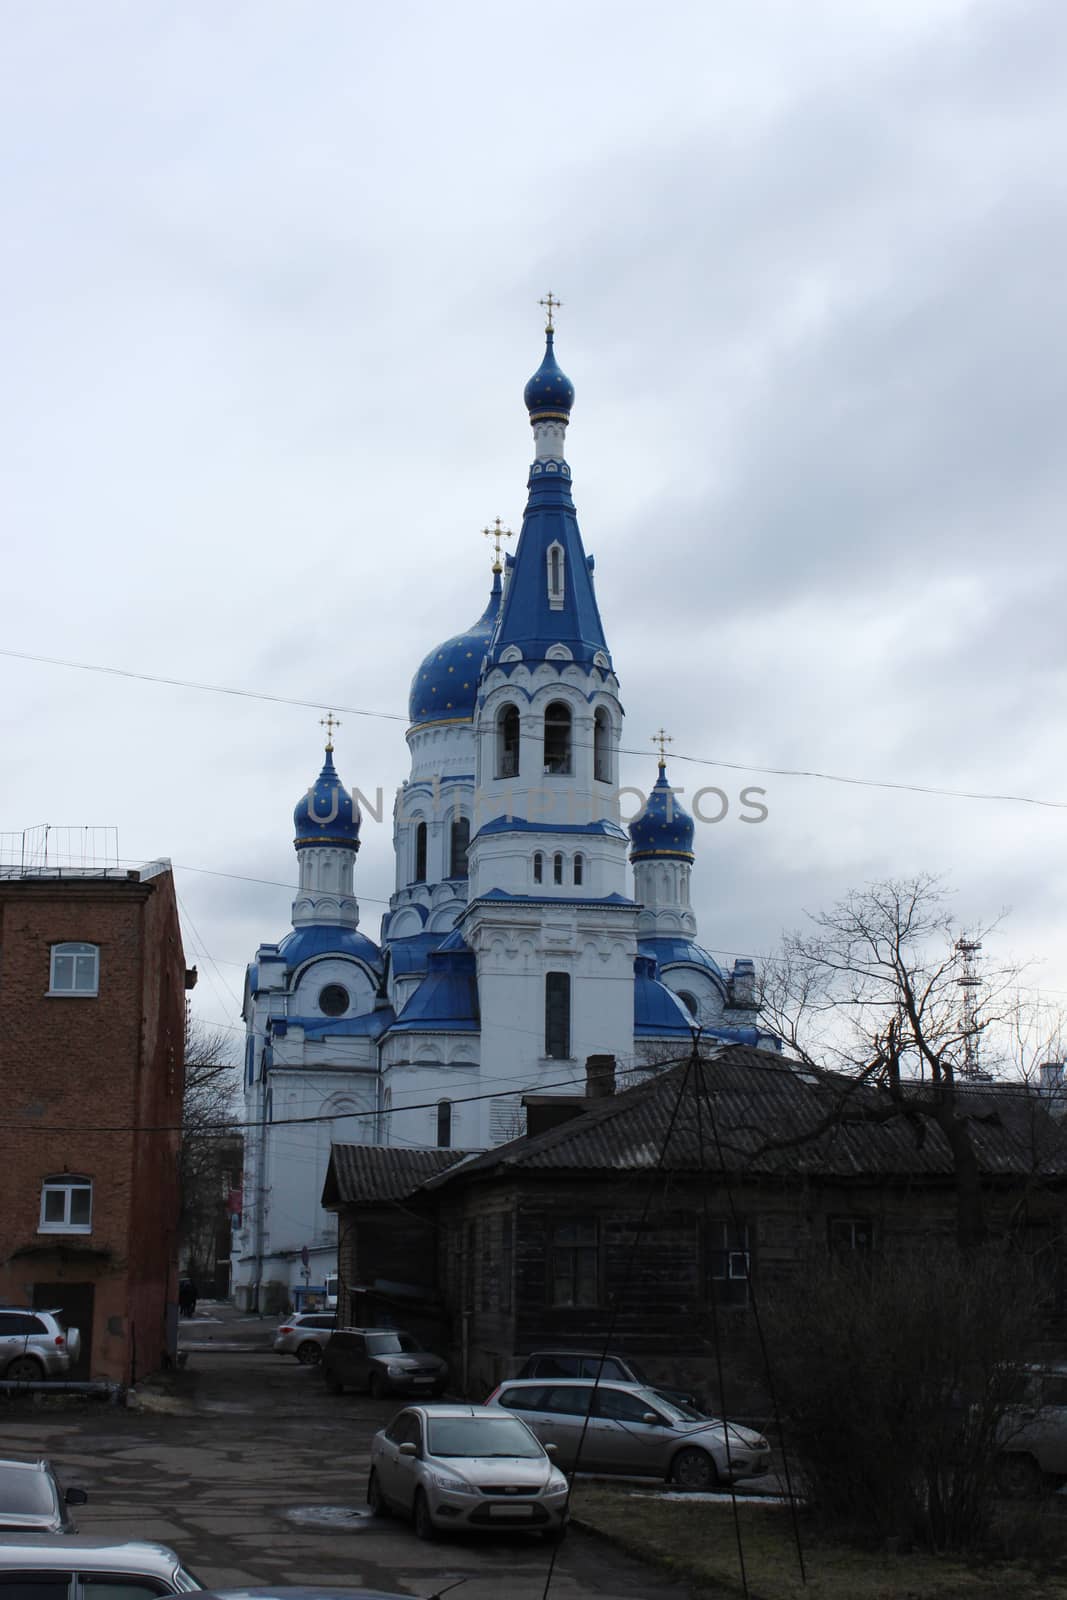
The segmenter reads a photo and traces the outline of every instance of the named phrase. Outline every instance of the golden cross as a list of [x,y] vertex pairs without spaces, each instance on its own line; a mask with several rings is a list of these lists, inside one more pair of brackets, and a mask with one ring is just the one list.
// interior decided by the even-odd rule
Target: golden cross
[[502,572],[501,553],[501,540],[513,537],[513,531],[507,529],[502,526],[501,520],[498,516],[494,521],[494,526],[485,528],[481,531],[486,536],[495,540],[495,555],[492,569],[494,573]]
[[650,741],[659,745],[659,762],[661,766],[665,766],[665,747],[667,743],[674,742],[672,736],[667,735],[661,727],[657,734],[653,736]]
[[341,725],[340,720],[335,718],[332,711],[328,713],[326,718],[320,719],[320,725],[326,727],[327,731],[327,739],[326,750],[332,752],[334,747],[332,737],[334,728]]
[[547,312],[547,326],[546,331],[552,331],[553,327],[553,311],[561,307],[562,303],[554,297],[553,293],[549,291],[547,297],[539,300],[538,304],[546,308]]

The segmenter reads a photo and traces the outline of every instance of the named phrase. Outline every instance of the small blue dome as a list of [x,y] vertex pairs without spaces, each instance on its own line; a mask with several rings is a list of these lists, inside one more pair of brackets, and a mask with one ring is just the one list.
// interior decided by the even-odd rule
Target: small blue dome
[[549,328],[546,332],[546,351],[541,366],[525,385],[524,400],[532,423],[541,418],[557,418],[567,422],[575,397],[574,386],[558,365],[553,348],[553,330]]
[[495,572],[488,606],[480,618],[466,631],[447,640],[429,653],[418,669],[412,681],[409,699],[409,720],[412,726],[451,721],[473,720],[481,664],[495,629],[501,602],[502,588],[500,572]]
[[644,806],[629,826],[631,842],[631,861],[659,857],[672,857],[692,862],[695,826],[692,818],[681,806],[677,796],[672,791],[666,776],[665,765],[661,760],[658,778]]
[[299,848],[308,845],[331,845],[358,851],[361,814],[358,805],[343,785],[333,764],[332,745],[326,748],[324,765],[314,785],[301,799],[294,810],[295,846]]

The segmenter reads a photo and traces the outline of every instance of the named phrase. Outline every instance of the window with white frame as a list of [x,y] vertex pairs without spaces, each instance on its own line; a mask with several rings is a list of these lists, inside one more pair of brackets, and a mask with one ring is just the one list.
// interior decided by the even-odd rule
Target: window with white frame
[[565,595],[565,558],[563,546],[557,541],[549,546],[546,554],[548,595],[550,609],[559,610],[563,608]]
[[39,1232],[90,1233],[92,1224],[92,1180],[86,1177],[70,1174],[62,1174],[46,1178],[42,1184],[39,1228]]
[[68,942],[52,945],[51,950],[50,977],[50,994],[92,996],[98,994],[99,966],[99,949],[95,944]]

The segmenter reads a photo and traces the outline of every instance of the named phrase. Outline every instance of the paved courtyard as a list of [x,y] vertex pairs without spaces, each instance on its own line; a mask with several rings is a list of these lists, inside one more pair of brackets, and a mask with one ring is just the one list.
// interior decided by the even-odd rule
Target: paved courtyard
[[[125,1410],[97,1402],[0,1403],[0,1454],[47,1455],[67,1481],[87,1488],[90,1502],[77,1513],[82,1533],[158,1540],[173,1545],[203,1581],[215,1586],[263,1583],[363,1585],[422,1597],[461,1577],[456,1600],[532,1600],[543,1597],[552,1551],[536,1539],[504,1534],[423,1544],[403,1521],[369,1518],[364,1503],[371,1436],[396,1410],[396,1402],[328,1396],[317,1372],[265,1349],[266,1326],[228,1316],[216,1322],[208,1313],[181,1327],[189,1365],[145,1401],[167,1410]],[[691,1600],[689,1590],[574,1529],[558,1555],[549,1595],[555,1600]]]

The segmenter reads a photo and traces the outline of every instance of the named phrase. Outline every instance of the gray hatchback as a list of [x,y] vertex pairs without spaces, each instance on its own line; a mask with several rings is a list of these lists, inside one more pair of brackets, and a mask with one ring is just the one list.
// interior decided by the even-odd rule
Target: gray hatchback
[[0,1535],[5,1536],[13,1532],[32,1532],[74,1534],[77,1528],[69,1513],[69,1506],[85,1504],[88,1497],[83,1489],[72,1487],[63,1492],[49,1463],[40,1459],[32,1461],[6,1459],[0,1461]]
[[323,1350],[321,1368],[328,1391],[340,1394],[345,1387],[363,1390],[376,1397],[392,1392],[414,1395],[439,1395],[443,1391],[448,1372],[446,1361],[423,1348],[413,1336],[399,1329],[340,1329],[331,1335]]

